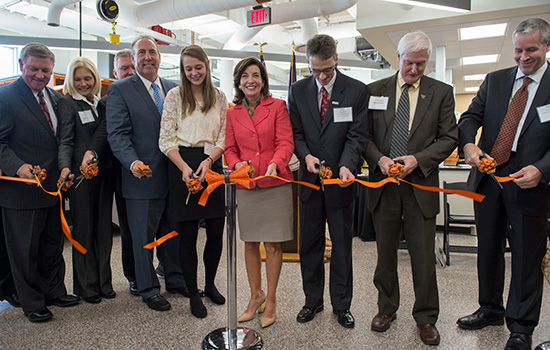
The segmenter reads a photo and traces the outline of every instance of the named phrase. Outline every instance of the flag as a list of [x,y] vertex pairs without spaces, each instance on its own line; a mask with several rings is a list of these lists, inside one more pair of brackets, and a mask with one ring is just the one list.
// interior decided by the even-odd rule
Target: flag
[[260,52],[258,56],[259,60],[261,61],[265,68],[265,65],[266,67],[265,63],[263,51],[261,47],[260,48]]
[[295,55],[294,42],[293,44],[291,60],[289,75],[289,80],[288,93],[290,96],[290,91],[292,84],[296,82],[296,72]]

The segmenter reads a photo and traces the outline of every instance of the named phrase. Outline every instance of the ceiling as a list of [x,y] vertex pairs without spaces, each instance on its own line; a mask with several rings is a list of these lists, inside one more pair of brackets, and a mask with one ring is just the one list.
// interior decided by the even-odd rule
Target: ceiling
[[[445,46],[446,68],[452,70],[452,81],[457,93],[464,93],[464,88],[479,85],[481,81],[463,82],[463,75],[484,73],[513,65],[511,33],[521,20],[534,16],[541,17],[550,23],[550,0],[472,0],[472,11],[466,14],[399,5],[379,0],[274,0],[267,4],[273,8],[272,18],[279,20],[277,24],[259,28],[255,31],[246,28],[246,10],[251,9],[250,5],[231,10],[231,4],[243,4],[248,0],[203,0],[204,6],[217,5],[227,9],[204,15],[177,20],[172,12],[166,15],[170,20],[159,24],[175,33],[175,38],[165,40],[180,48],[194,42],[206,48],[257,53],[259,48],[254,43],[268,43],[263,49],[267,62],[273,66],[267,69],[281,85],[288,79],[288,56],[291,52],[292,43],[302,43],[305,36],[318,32],[331,35],[338,40],[340,64],[366,82],[391,73],[386,69],[382,72],[371,72],[374,63],[362,61],[355,52],[355,37],[361,35],[369,41],[393,67],[397,67],[396,46],[402,35],[411,30],[424,30],[430,37],[435,46]],[[0,35],[78,39],[78,5],[69,5],[62,13],[59,27],[46,26],[46,19],[51,0],[0,0]],[[127,13],[157,5],[163,6],[170,2],[166,0],[117,0],[121,13],[116,29],[122,43],[130,43],[137,32],[151,34],[149,27],[142,26],[135,18],[130,18]],[[112,30],[111,24],[100,19],[96,10],[96,0],[83,0],[83,40],[107,41]],[[493,23],[507,23],[506,36],[464,41],[458,41],[458,28]],[[296,13],[303,12],[294,10],[287,14],[275,10],[310,3],[318,4],[317,14],[312,21],[298,21]],[[461,57],[497,53],[500,59],[495,63],[461,66]],[[251,37],[236,47],[237,36],[243,33]],[[162,60],[169,64],[178,65],[177,55]],[[427,73],[435,71],[435,55],[432,55]],[[182,3],[192,3],[198,7],[202,6],[195,0],[178,0]],[[337,3],[349,5],[349,9],[338,8]],[[271,61],[270,55],[284,58]],[[297,62],[305,62],[304,57],[299,57]]]

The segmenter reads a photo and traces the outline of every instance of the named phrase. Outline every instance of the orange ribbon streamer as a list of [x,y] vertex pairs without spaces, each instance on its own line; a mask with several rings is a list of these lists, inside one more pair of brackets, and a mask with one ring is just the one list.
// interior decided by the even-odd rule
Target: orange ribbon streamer
[[501,183],[515,180],[516,178],[508,176],[503,177],[497,176],[494,177],[497,179],[500,183],[501,181]]
[[158,246],[163,243],[167,240],[172,238],[179,235],[178,234],[176,231],[175,231],[173,231],[169,233],[153,242],[150,243],[144,246],[145,249],[151,249]]
[[[389,177],[379,182],[371,182],[355,179],[351,179],[345,183],[352,182],[357,182],[365,186],[372,188],[378,188],[383,186],[390,182],[393,183],[403,182],[423,190],[434,192],[442,192],[460,195],[461,196],[472,199],[480,203],[486,196],[480,194],[468,191],[460,190],[456,190],[442,189],[437,187],[427,186],[420,185],[412,183],[402,179],[397,179]],[[339,179],[328,179],[323,181],[325,185],[334,184],[343,184],[344,182]]]
[[[256,181],[262,179],[274,178],[289,183],[295,183],[319,190],[319,186],[314,185],[306,182],[289,180],[273,175],[256,177],[251,179],[248,174],[250,168],[249,164],[245,164],[233,172],[229,174],[228,178],[229,182],[239,184],[249,189],[250,187],[250,182]],[[211,169],[207,169],[206,180],[208,184],[207,188],[203,192],[198,202],[198,205],[205,206],[209,196],[216,188],[225,183],[227,177],[223,174],[220,174],[210,170]]]

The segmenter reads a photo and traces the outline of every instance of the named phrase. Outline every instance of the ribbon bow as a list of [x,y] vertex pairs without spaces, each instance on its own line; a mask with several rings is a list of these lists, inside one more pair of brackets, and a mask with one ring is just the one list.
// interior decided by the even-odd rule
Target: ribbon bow
[[209,196],[216,188],[225,183],[234,183],[239,184],[247,188],[250,188],[250,179],[248,174],[250,167],[248,164],[245,164],[235,171],[225,175],[217,173],[209,169],[206,169],[206,180],[208,184],[207,188],[203,192],[198,202],[198,205],[205,206]]

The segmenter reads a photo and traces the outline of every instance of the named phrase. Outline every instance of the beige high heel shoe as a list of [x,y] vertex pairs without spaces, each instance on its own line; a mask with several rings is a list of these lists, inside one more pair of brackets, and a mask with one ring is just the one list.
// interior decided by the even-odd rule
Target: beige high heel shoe
[[246,322],[251,320],[254,318],[256,311],[261,314],[264,310],[265,309],[266,297],[264,292],[262,291],[262,300],[255,311],[252,313],[247,313],[246,311],[241,314],[238,319],[238,322]]
[[[276,314],[275,312],[273,317],[265,317],[262,315],[260,319],[260,323],[262,328],[265,328],[271,326],[276,320]],[[276,308],[276,304],[275,302],[275,306]],[[264,305],[265,307],[265,304]]]

